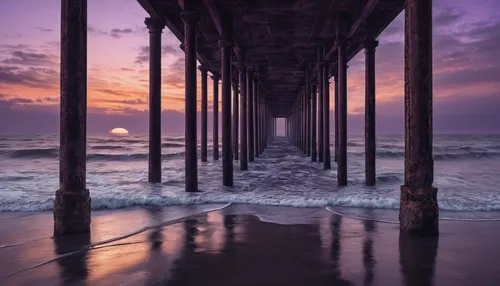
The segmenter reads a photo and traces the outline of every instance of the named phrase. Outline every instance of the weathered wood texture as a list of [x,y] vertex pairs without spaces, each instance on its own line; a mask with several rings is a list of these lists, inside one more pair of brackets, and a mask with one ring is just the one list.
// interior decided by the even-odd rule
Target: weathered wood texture
[[202,163],[207,161],[208,149],[208,108],[208,77],[207,68],[204,66],[200,66],[199,69],[201,72],[201,153],[200,155]]
[[399,217],[401,230],[412,234],[423,235],[438,235],[439,229],[437,194],[437,188],[433,187],[434,171],[433,153],[432,110],[432,0],[406,0],[405,15],[405,97],[404,101],[405,109],[405,175],[404,184],[401,188],[400,207]]
[[[307,65],[317,60],[316,48],[319,44],[325,47],[326,60],[331,60],[330,75],[337,69],[336,64],[337,58],[335,44],[337,31],[338,15],[342,15],[347,27],[347,32],[350,40],[347,49],[347,60],[351,59],[361,50],[367,31],[376,38],[403,9],[404,0],[367,0],[363,1],[341,0],[256,0],[252,1],[240,0],[201,0],[192,2],[193,7],[199,14],[197,39],[198,47],[197,57],[201,63],[209,65],[211,70],[218,72],[220,68],[220,51],[217,43],[225,27],[224,23],[230,23],[234,31],[234,44],[233,53],[237,60],[252,63],[260,75],[260,85],[262,86],[271,115],[277,117],[285,117],[290,115],[298,94],[305,82]],[[160,15],[165,17],[167,26],[179,40],[183,40],[184,28],[179,16],[184,1],[172,0],[137,0],[150,15]],[[318,74],[316,66],[311,71],[311,79],[315,80]],[[368,20],[371,25],[364,25]]]
[[221,90],[222,100],[222,148],[223,182],[223,186],[233,186],[233,159],[231,131],[231,55],[230,50],[232,46],[231,42],[226,39],[220,42],[221,53],[222,57],[222,68],[221,72],[222,86]]
[[87,104],[87,1],[78,1],[62,0],[61,5],[61,62],[60,115],[60,163],[59,188],[56,192],[53,211],[54,217],[54,236],[75,233],[90,232],[91,210],[91,201],[89,192],[86,188],[86,126]]
[[196,108],[197,104],[197,84],[196,67],[197,63],[196,58],[196,24],[199,19],[198,13],[192,10],[185,9],[181,14],[182,19],[184,23],[184,27],[186,32],[184,41],[185,57],[185,191],[190,192],[194,192],[198,191],[197,149],[197,112]]
[[219,160],[219,116],[218,112],[219,108],[219,76],[215,74],[210,77],[211,78],[213,82],[213,133],[212,137],[213,143],[213,159],[214,161]]

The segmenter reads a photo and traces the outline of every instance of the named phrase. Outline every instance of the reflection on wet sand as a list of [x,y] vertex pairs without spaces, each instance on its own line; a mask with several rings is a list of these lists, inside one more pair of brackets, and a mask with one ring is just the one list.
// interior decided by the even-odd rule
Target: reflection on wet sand
[[353,285],[353,283],[349,281],[342,278],[341,267],[341,259],[340,255],[341,251],[341,239],[340,232],[342,221],[342,217],[337,215],[333,215],[332,218],[331,228],[332,234],[331,257],[332,265],[332,285]]
[[57,260],[59,268],[60,279],[63,285],[73,285],[77,282],[86,280],[89,274],[88,259],[89,254],[87,247],[90,243],[90,234],[84,234],[80,235],[73,235],[62,238],[54,237],[54,249],[57,256],[77,251],[75,254],[63,257]]
[[[55,239],[46,245],[42,243],[28,243],[0,250],[0,255],[6,259],[0,260],[0,268],[7,269],[0,278],[0,285],[156,285],[236,285],[240,286],[283,285],[292,286],[297,285],[363,285],[367,286],[384,285],[424,286],[439,285],[499,285],[500,278],[494,264],[499,250],[496,243],[500,237],[500,232],[494,232],[496,224],[487,223],[481,224],[444,223],[441,239],[398,236],[399,228],[393,225],[367,220],[355,220],[325,212],[321,214],[304,210],[303,215],[309,213],[313,219],[301,219],[299,223],[278,224],[284,219],[276,214],[289,215],[282,209],[261,207],[249,214],[245,211],[239,212],[236,208],[195,215],[170,225],[149,230],[121,240],[89,248],[92,238],[88,236],[67,236]],[[156,226],[166,219],[165,210],[160,208],[149,208],[142,213],[146,216],[134,225],[137,230],[144,223]],[[268,214],[266,222],[260,220],[256,214]],[[478,234],[482,236],[484,243],[476,244]],[[400,268],[395,269],[399,258]],[[471,237],[471,228],[476,234]]]
[[365,233],[365,238],[363,244],[363,263],[365,270],[365,274],[364,281],[363,285],[368,286],[373,284],[374,276],[375,259],[374,258],[373,236],[376,231],[376,222],[372,220],[364,220],[363,222]]
[[412,237],[400,232],[399,237],[399,248],[401,269],[403,276],[404,285],[409,286],[430,286],[434,285],[434,279],[436,260],[439,241],[439,237]]

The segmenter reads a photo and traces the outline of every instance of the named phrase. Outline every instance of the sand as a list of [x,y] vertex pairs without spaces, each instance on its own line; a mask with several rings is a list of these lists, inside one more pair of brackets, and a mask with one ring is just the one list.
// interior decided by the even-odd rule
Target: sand
[[[195,206],[172,206],[160,208],[140,208],[106,211],[94,211],[92,219],[92,231],[90,235],[69,236],[59,239],[52,239],[52,213],[0,213],[0,285],[265,285],[500,285],[500,265],[497,261],[500,256],[500,222],[492,221],[475,222],[459,221],[441,221],[439,238],[413,238],[401,235],[397,224],[340,216],[321,208],[299,208],[241,205],[199,205]],[[389,217],[387,211],[364,211],[368,218]]]

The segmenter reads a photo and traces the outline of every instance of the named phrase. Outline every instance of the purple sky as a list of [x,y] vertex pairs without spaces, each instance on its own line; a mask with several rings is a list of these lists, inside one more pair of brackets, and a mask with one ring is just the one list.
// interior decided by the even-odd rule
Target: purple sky
[[[500,133],[500,0],[434,0],[434,132],[439,133]],[[60,0],[1,0],[0,19],[0,133],[58,133],[59,83],[59,38]],[[103,132],[115,127],[123,127],[135,133],[146,133],[148,129],[147,111],[148,91],[148,59],[147,55],[148,35],[143,22],[147,15],[136,1],[110,0],[88,0],[88,106],[88,133]],[[400,15],[379,38],[376,58],[377,106],[377,133],[403,133],[403,15]],[[184,56],[179,47],[180,42],[166,29],[163,35],[163,79],[162,90],[163,132],[184,132],[183,100]],[[360,52],[349,64],[348,75],[348,128],[350,133],[363,133],[364,101],[364,53]]]

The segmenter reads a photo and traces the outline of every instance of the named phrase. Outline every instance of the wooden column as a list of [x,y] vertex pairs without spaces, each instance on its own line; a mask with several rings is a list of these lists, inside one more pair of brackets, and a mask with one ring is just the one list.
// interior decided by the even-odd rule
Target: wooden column
[[199,18],[198,14],[191,7],[191,1],[186,1],[184,9],[181,13],[181,18],[184,23],[184,37],[185,59],[185,189],[188,193],[198,191],[197,154],[197,82],[197,78],[196,67],[197,63],[196,52],[196,24]]
[[277,118],[274,118],[274,137],[278,136],[277,135]]
[[239,72],[240,98],[241,107],[240,122],[240,140],[241,144],[240,163],[240,170],[244,171],[248,169],[248,163],[247,132],[247,87],[246,81],[247,79],[246,66],[243,62],[238,64]]
[[264,118],[266,110],[265,97],[264,91],[262,91],[261,96],[261,102],[262,100],[261,107],[261,112],[259,120],[261,129],[260,127],[261,133],[260,131],[261,136],[260,145],[260,153],[262,154],[264,151],[264,146],[266,141],[265,127],[264,122]]
[[339,107],[338,101],[338,97],[339,93],[338,88],[338,75],[335,75],[334,80],[334,129],[335,127],[334,136],[334,162],[338,162],[339,141],[339,128],[338,121],[339,123],[338,116],[339,112],[338,105]]
[[297,102],[297,120],[298,138],[298,146],[299,150],[303,150],[302,147],[302,104],[300,96],[300,93]]
[[201,71],[201,153],[201,162],[207,162],[207,156],[208,150],[207,146],[208,136],[208,123],[207,125],[208,119],[208,85],[207,83],[208,71],[207,67],[203,66],[199,66],[199,70]]
[[312,96],[311,102],[312,100],[311,107],[311,160],[314,162],[318,161],[317,160],[317,128],[316,124],[317,120],[317,100],[316,87],[313,83],[311,86],[311,98]]
[[367,39],[364,44],[365,52],[365,177],[366,185],[370,186],[374,186],[376,182],[376,131],[375,122],[376,118],[375,111],[375,49],[378,44],[378,42],[372,39]]
[[247,117],[248,115],[248,161],[253,162],[254,160],[255,149],[254,146],[254,125],[253,116],[254,112],[253,101],[254,103],[253,96],[254,87],[253,80],[253,69],[249,68],[247,71],[247,96],[248,112]]
[[323,94],[324,96],[323,89],[323,62],[319,62],[318,65],[318,81],[317,85],[318,89],[318,160],[319,162],[323,162],[324,152],[323,143],[324,145],[324,135],[323,137],[324,131],[323,125],[324,123],[324,106],[323,108],[324,103]]
[[236,77],[233,81],[233,123],[233,128],[232,132],[233,140],[233,146],[234,158],[235,160],[239,160],[239,142],[238,138],[239,132],[239,104],[238,83],[237,72],[235,72],[236,76]]
[[149,45],[149,126],[149,147],[148,170],[148,182],[154,183],[161,182],[161,153],[162,149],[161,138],[161,63],[161,37],[162,31],[165,26],[165,21],[161,18],[146,18],[145,23],[149,31],[150,42]]
[[404,184],[401,188],[400,209],[399,219],[401,231],[416,235],[438,235],[439,230],[437,192],[437,188],[433,187],[434,172],[433,153],[432,108],[432,0],[406,0],[405,5],[405,175]]
[[215,74],[214,73],[211,77],[211,78],[213,82],[213,139],[212,137],[213,143],[213,159],[214,161],[219,159],[219,117],[218,113],[219,107],[218,86],[219,88],[219,76]]
[[322,72],[323,78],[323,141],[324,139],[323,148],[323,162],[324,170],[331,169],[331,162],[330,139],[330,95],[329,78],[328,71],[329,63],[325,61],[323,67],[323,74]]
[[337,167],[337,184],[340,186],[347,186],[347,52],[346,54],[347,43],[344,38],[340,37],[338,40],[338,70],[337,72],[338,80],[338,137],[339,145]]
[[76,233],[85,233],[90,232],[91,214],[91,200],[89,191],[86,187],[86,136],[87,102],[87,1],[61,0],[61,28],[60,103],[60,143],[59,188],[56,192],[53,210],[54,218],[54,236]]
[[307,119],[306,121],[307,116],[306,109],[307,111],[306,102],[306,97],[304,89],[301,94],[301,98],[302,110],[301,108],[302,114],[302,143],[303,153],[306,154],[307,152],[306,148],[307,148],[306,144],[307,142]]
[[222,157],[223,179],[223,186],[233,186],[233,159],[231,129],[231,65],[232,43],[229,39],[229,35],[226,35],[226,39],[220,41],[221,55],[221,66],[222,88]]
[[260,92],[258,83],[257,79],[255,80],[254,81],[254,113],[253,117],[254,125],[254,135],[255,133],[254,140],[254,152],[255,157],[259,157],[259,119],[258,121],[259,113],[259,100]]
[[311,102],[312,98],[311,93],[311,77],[309,69],[309,64],[306,71],[306,91],[307,99],[306,97],[307,103],[307,152],[306,156],[311,156],[312,132],[311,133],[312,125],[312,112],[311,108],[312,104]]

